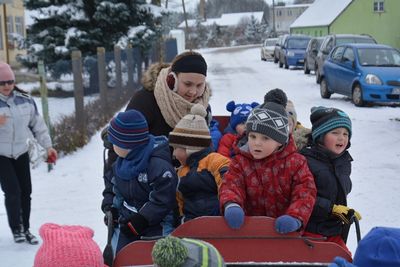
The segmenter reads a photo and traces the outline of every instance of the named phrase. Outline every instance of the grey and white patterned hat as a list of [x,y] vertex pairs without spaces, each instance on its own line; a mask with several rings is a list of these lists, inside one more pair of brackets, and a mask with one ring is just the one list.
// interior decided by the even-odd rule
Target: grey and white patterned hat
[[274,102],[267,102],[260,106],[253,109],[247,120],[246,125],[247,132],[256,132],[265,135],[283,145],[287,145],[289,138],[289,129],[288,116],[286,111],[284,105],[279,104]]

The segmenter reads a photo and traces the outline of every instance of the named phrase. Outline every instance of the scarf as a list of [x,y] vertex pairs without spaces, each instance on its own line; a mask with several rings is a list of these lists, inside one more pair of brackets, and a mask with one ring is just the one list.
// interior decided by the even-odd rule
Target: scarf
[[149,135],[149,143],[140,145],[131,150],[125,158],[118,157],[116,162],[114,166],[114,172],[118,178],[127,181],[131,180],[137,177],[139,173],[144,172],[147,168],[149,160],[154,148],[155,140],[154,135]]
[[173,129],[179,121],[186,115],[189,114],[191,109],[194,104],[199,103],[203,105],[207,109],[210,96],[210,90],[207,84],[204,92],[202,96],[197,99],[192,103],[186,100],[174,91],[170,90],[167,84],[166,79],[169,72],[169,68],[163,68],[160,72],[157,78],[154,91],[154,95],[158,106],[159,107],[163,117],[168,125]]

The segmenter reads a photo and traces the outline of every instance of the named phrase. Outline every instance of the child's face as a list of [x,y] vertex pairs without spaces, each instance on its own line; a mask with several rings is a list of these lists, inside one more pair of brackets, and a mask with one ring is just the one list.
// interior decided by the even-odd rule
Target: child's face
[[240,123],[236,125],[235,129],[238,134],[241,135],[244,133],[246,128],[245,123]]
[[251,155],[256,159],[262,159],[267,157],[276,151],[281,145],[281,144],[270,138],[265,135],[263,135],[259,133],[253,132],[249,132],[248,137],[248,144]]
[[130,150],[124,149],[119,147],[115,145],[113,145],[113,148],[115,152],[119,157],[124,158],[126,157]]
[[323,141],[325,147],[332,152],[336,154],[341,154],[346,148],[348,144],[349,140],[349,134],[347,129],[345,128],[337,128],[332,130],[325,134]]
[[182,165],[186,165],[186,161],[188,156],[185,148],[179,147],[175,147],[173,153],[173,154],[180,163]]

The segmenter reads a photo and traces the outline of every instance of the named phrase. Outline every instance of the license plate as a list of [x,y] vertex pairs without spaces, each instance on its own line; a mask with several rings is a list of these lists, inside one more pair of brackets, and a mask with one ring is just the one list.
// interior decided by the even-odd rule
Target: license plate
[[392,89],[392,94],[395,94],[400,95],[400,88],[396,88]]
[[300,60],[298,60],[298,62],[304,64],[304,60],[302,59]]

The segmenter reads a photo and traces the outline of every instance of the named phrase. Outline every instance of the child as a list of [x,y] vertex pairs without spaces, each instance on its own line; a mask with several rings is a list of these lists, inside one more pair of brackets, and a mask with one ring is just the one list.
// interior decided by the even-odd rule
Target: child
[[219,267],[226,266],[222,257],[216,248],[209,243],[202,240],[198,240],[185,238],[181,239],[176,237],[168,236],[157,241],[153,247],[152,254],[154,265],[158,267],[190,267],[194,266],[213,267]]
[[[293,139],[289,137],[289,129],[287,113],[285,110],[286,102],[275,99],[274,102],[265,102],[263,106],[253,109],[246,123],[248,143],[240,148],[240,153],[233,158],[220,188],[220,203],[227,224],[234,229],[240,228],[244,221],[244,215],[251,216],[267,216],[277,218],[275,222],[275,230],[279,233],[284,234],[304,229],[307,223],[315,201],[316,190],[312,175],[308,169],[306,159],[296,151]],[[285,94],[281,90],[278,94]],[[281,95],[279,99],[286,99]]]
[[[294,103],[286,98],[282,101],[288,101],[285,108],[288,114],[289,126],[289,131],[293,136],[294,141],[298,151],[307,145],[308,140],[308,136],[312,130],[304,127],[301,123],[297,121],[297,113],[294,106]],[[264,102],[270,102],[282,95],[282,90],[278,88],[268,91],[264,97]]]
[[240,137],[244,135],[245,131],[245,123],[249,114],[253,108],[259,105],[258,103],[254,102],[250,104],[242,103],[244,104],[237,104],[233,101],[229,101],[226,106],[227,111],[231,112],[230,121],[228,126],[225,130],[225,133],[221,139],[218,148],[218,152],[226,157],[232,157],[236,154],[237,148],[237,142]]
[[37,252],[34,261],[34,267],[81,267],[85,266],[98,267],[105,267],[103,257],[100,249],[93,239],[94,233],[92,229],[88,227],[76,225],[59,225],[51,223],[46,223],[41,226],[39,230],[40,235],[43,239],[43,243]]
[[216,216],[220,215],[219,208],[218,193],[218,189],[221,183],[222,177],[228,168],[230,160],[219,154],[211,151],[211,136],[206,122],[204,118],[206,111],[201,105],[197,104],[192,107],[189,115],[184,116],[177,124],[169,136],[169,143],[174,149],[173,154],[180,162],[181,166],[178,170],[178,175],[179,179],[177,197],[182,222],[201,216]]
[[352,133],[352,126],[351,121],[347,114],[340,110],[335,108],[320,107],[312,107],[310,118],[312,124],[311,147],[304,148],[301,152],[307,159],[309,167],[314,176],[317,189],[317,200],[307,226],[305,235],[319,237],[327,237],[327,241],[335,242],[347,250],[345,243],[349,228],[350,215],[353,213],[359,219],[361,219],[360,214],[347,207],[347,195],[350,193],[352,185],[350,178],[352,158],[347,150],[350,145],[350,141]]
[[331,267],[391,267],[400,266],[400,228],[380,227],[373,227],[370,231],[359,243],[356,250],[353,262],[353,265],[340,257],[336,257],[333,263],[328,266]]
[[176,205],[175,197],[177,181],[175,170],[171,163],[170,151],[166,137],[162,136],[155,137],[149,133],[147,121],[140,112],[133,109],[120,113],[112,119],[108,128],[108,139],[113,145],[114,150],[118,156],[110,172],[106,172],[105,179],[106,187],[103,194],[102,210],[105,212],[111,210],[114,218],[119,217],[117,222],[120,230],[115,232],[116,246],[116,252],[129,243],[138,239],[142,236],[155,236],[162,235],[162,221]]

